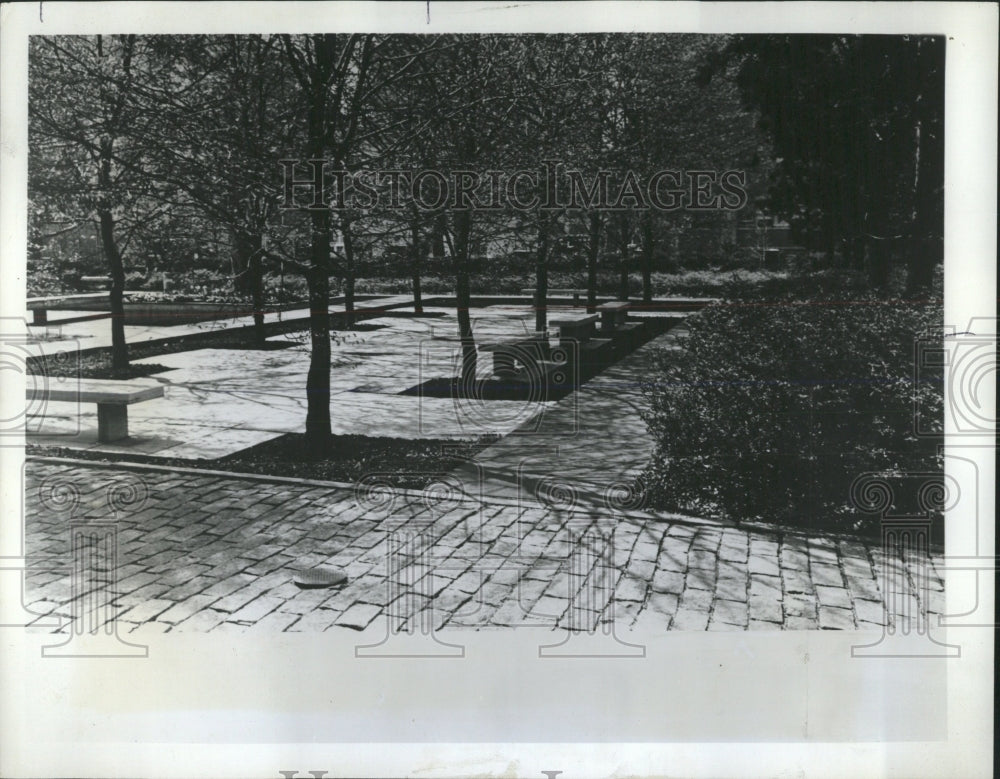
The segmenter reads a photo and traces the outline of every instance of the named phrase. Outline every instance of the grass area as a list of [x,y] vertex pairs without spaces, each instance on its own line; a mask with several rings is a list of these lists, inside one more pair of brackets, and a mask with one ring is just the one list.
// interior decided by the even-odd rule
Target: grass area
[[137,455],[104,453],[58,447],[27,446],[28,455],[65,457],[103,462],[130,462],[328,481],[355,483],[367,476],[378,474],[382,482],[398,488],[423,489],[500,438],[496,435],[485,435],[474,441],[457,441],[446,439],[420,439],[378,438],[354,435],[333,436],[327,453],[317,457],[309,453],[302,434],[286,434],[245,450],[214,460],[195,460]]

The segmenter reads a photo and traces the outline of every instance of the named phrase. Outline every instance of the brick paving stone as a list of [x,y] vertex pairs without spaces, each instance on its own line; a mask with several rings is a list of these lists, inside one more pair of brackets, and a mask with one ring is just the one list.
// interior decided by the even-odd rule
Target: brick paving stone
[[884,605],[881,600],[875,601],[860,599],[855,599],[853,606],[859,620],[880,625],[886,624],[886,610]]
[[823,606],[845,609],[851,609],[851,599],[846,589],[839,587],[834,587],[822,585],[817,585],[816,591],[819,603]]
[[655,572],[652,582],[651,589],[654,593],[667,593],[678,595],[683,592],[685,579],[684,575],[675,571],[665,570],[662,569]]
[[335,625],[359,630],[363,630],[374,621],[377,616],[382,613],[382,608],[368,604],[355,604],[348,609],[333,621]]
[[482,588],[486,578],[482,572],[476,571],[467,571],[452,582],[452,587],[460,591],[467,593],[474,593]]
[[637,579],[630,576],[623,576],[618,582],[614,589],[614,598],[617,600],[642,602],[645,600],[648,586],[644,580]]
[[687,545],[675,546],[673,538],[667,538],[657,561],[660,569],[670,570],[683,573],[688,569],[688,549]]
[[743,627],[747,626],[748,614],[748,604],[744,601],[740,601],[724,599],[717,599],[712,608],[711,621],[716,622],[722,622],[732,625]]
[[642,608],[642,604],[635,601],[613,601],[609,605],[610,612],[607,610],[601,619],[607,618],[607,614],[613,614],[614,621],[620,625],[629,628],[634,624]]
[[204,590],[204,593],[210,595],[216,595],[220,597],[226,596],[246,586],[254,580],[254,577],[243,574],[238,574],[231,577],[226,578],[216,582]]
[[559,621],[559,626],[570,630],[586,632],[592,632],[596,630],[600,620],[600,612],[571,606],[563,615]]
[[247,622],[254,623],[263,618],[280,607],[285,602],[281,599],[270,597],[264,595],[257,598],[231,614],[228,619],[237,622]]
[[153,599],[144,601],[132,607],[127,609],[118,616],[120,620],[137,623],[149,621],[154,619],[173,605],[172,601],[159,599]]
[[748,551],[745,545],[740,547],[732,546],[727,546],[724,542],[719,551],[719,559],[725,561],[731,562],[746,563],[748,559]]
[[782,601],[778,599],[765,596],[751,596],[749,603],[749,614],[751,619],[781,623],[783,616]]
[[776,560],[779,555],[779,545],[777,541],[769,538],[764,538],[757,536],[751,536],[750,541],[750,556]]
[[299,620],[299,615],[285,613],[280,611],[274,611],[254,623],[254,630],[266,633],[271,632],[282,632],[289,628],[294,623]]
[[748,597],[747,589],[748,581],[748,577],[736,577],[723,573],[719,578],[715,590],[718,597],[729,600],[746,602]]
[[745,630],[745,626],[737,625],[717,620],[710,620],[706,629],[713,632],[719,632]]
[[511,584],[491,581],[484,585],[476,594],[485,603],[493,606],[498,607],[507,599],[514,596],[516,592],[516,584]]
[[750,591],[751,597],[760,596],[780,600],[783,591],[781,579],[776,576],[770,576],[752,573],[750,577]]
[[803,595],[791,595],[784,598],[783,603],[784,614],[789,617],[801,617],[814,619],[816,615],[818,603],[815,597]]
[[[405,622],[411,620],[419,614],[426,611],[430,619],[435,610],[432,599],[417,593],[403,593],[391,603],[389,607],[383,611],[388,615],[392,615],[401,619]],[[356,605],[375,605],[373,604],[350,604],[341,611],[346,611]]]
[[881,595],[879,585],[873,578],[861,578],[848,575],[847,580],[847,585],[849,590],[855,599],[861,599],[881,601]]
[[758,556],[751,552],[748,564],[749,571],[752,573],[770,576],[780,576],[780,567],[776,558]]
[[435,611],[450,614],[460,611],[463,605],[474,599],[471,594],[457,589],[449,588],[433,598],[433,607]]
[[781,621],[774,622],[756,619],[749,619],[748,630],[753,631],[780,631],[782,628]]
[[127,594],[135,591],[153,582],[157,581],[159,577],[155,574],[147,572],[141,572],[120,580],[116,584],[116,590],[121,594]]
[[653,562],[639,560],[639,562],[633,558],[630,562],[628,569],[630,576],[647,581],[650,581],[653,577],[657,565]]
[[659,555],[660,545],[658,541],[654,541],[647,538],[641,538],[633,550],[632,557],[633,563],[640,562],[655,563]]
[[853,615],[850,609],[836,608],[821,605],[819,608],[819,622],[821,629],[853,630],[855,627],[855,623]]
[[920,612],[920,606],[918,601],[914,595],[911,594],[891,597],[888,603],[890,613],[896,617],[912,619],[911,621],[916,620],[917,616]]
[[810,545],[808,554],[812,564],[829,565],[837,565],[838,561],[838,555],[835,547],[815,547]]
[[554,626],[558,621],[566,612],[569,606],[569,601],[564,598],[560,598],[547,595],[539,599],[531,608],[529,615],[546,621],[550,621]]
[[282,611],[291,613],[304,614],[320,606],[327,608],[338,608],[335,604],[329,602],[336,598],[341,588],[319,589],[301,589],[296,586],[287,583],[269,591],[269,595],[283,599]]
[[169,624],[157,621],[150,621],[139,624],[128,631],[129,640],[133,641],[147,635],[161,635],[171,631],[173,626]]
[[844,585],[843,577],[838,567],[833,565],[820,564],[811,566],[810,573],[812,579],[818,585],[827,585],[841,587]]
[[155,581],[140,588],[126,595],[121,598],[130,600],[130,602],[151,600],[162,596],[168,594],[168,587],[160,582]]
[[714,553],[718,550],[721,540],[721,534],[717,531],[699,530],[693,540],[692,551],[704,552],[705,551]]
[[680,610],[687,610],[702,611],[707,615],[711,606],[713,598],[713,593],[709,591],[697,589],[693,589],[687,588],[681,595],[679,606]]
[[523,607],[528,608],[536,602],[542,595],[548,584],[547,580],[538,581],[527,579],[522,579],[518,584],[515,591],[517,600]]
[[559,572],[550,577],[548,585],[544,591],[545,596],[568,598],[575,594],[584,581],[582,577],[572,577],[566,572]]
[[813,582],[808,573],[795,569],[784,570],[782,579],[785,593],[813,593],[815,588]]
[[335,621],[339,615],[339,611],[324,609],[316,609],[303,615],[285,629],[288,632],[322,632],[334,626]]
[[784,618],[783,628],[786,630],[815,630],[819,627],[817,618],[803,616],[791,615]]
[[781,567],[785,570],[792,570],[807,571],[809,568],[809,560],[808,556],[804,551],[793,548],[786,542],[781,551],[780,556]]
[[491,624],[506,626],[515,626],[524,624],[527,608],[521,605],[514,597],[505,601],[490,615],[489,620]]
[[671,616],[676,612],[679,602],[679,598],[676,594],[657,592],[653,592],[650,596],[646,604],[647,610],[651,610],[666,615]]
[[190,617],[207,608],[218,599],[216,596],[204,595],[194,595],[182,601],[175,603],[157,618],[161,621],[176,624],[182,622]]
[[250,583],[238,590],[217,600],[214,604],[216,610],[224,611],[231,614],[237,611],[251,601],[258,597],[261,593]]
[[701,549],[693,549],[688,556],[688,565],[689,569],[699,569],[714,570],[717,565],[717,558],[714,552]]
[[670,625],[670,630],[704,631],[708,626],[709,618],[707,610],[703,611],[681,608],[680,607],[674,615]]

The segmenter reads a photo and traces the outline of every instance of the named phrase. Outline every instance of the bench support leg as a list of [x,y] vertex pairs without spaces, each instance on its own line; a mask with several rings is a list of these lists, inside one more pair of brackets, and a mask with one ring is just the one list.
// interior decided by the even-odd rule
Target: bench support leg
[[33,309],[33,320],[32,324],[37,325],[45,325],[48,323],[47,316],[47,309]]
[[103,443],[117,441],[128,437],[127,405],[119,403],[114,404],[98,404],[98,441]]

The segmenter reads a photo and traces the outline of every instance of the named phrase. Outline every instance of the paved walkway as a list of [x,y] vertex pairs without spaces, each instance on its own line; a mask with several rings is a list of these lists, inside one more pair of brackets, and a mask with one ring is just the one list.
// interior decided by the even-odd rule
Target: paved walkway
[[632,507],[641,507],[644,497],[633,493],[634,478],[644,470],[655,451],[655,442],[640,414],[646,405],[639,386],[650,377],[650,367],[659,356],[679,350],[688,330],[681,324],[656,337],[580,386],[578,390],[554,403],[546,405],[509,435],[477,454],[474,463],[460,469],[456,474],[468,482],[470,493],[496,498],[517,499],[520,494],[530,494],[538,501],[601,507],[610,501],[625,501]]
[[[165,365],[169,370],[132,383],[164,386],[164,398],[133,405],[129,411],[131,438],[110,444],[97,442],[96,405],[49,402],[29,421],[33,444],[192,459],[219,458],[286,433],[303,431],[306,410],[306,381],[310,360],[310,345],[304,336],[288,348],[277,350],[197,349],[134,361]],[[461,350],[454,308],[426,308],[438,318],[385,317],[366,319],[363,330],[332,333],[331,412],[334,433],[388,437],[469,440],[484,434],[506,434],[540,411],[539,404],[509,401],[470,404],[446,398],[407,396],[397,394],[431,378],[456,374]],[[488,340],[527,332],[527,321],[533,316],[529,307],[496,306],[475,310],[476,337]],[[488,373],[491,362],[481,359],[481,372]],[[268,340],[287,342],[293,337],[283,335]],[[368,302],[389,305],[394,298]]]
[[[607,511],[563,511],[534,504],[480,503],[442,491],[391,494],[303,484],[269,482],[226,476],[29,460],[26,469],[27,604],[38,613],[78,614],[89,594],[107,591],[110,547],[101,539],[117,527],[117,619],[120,633],[236,630],[312,632],[336,628],[364,629],[382,622],[397,628],[527,627],[589,631],[612,621],[618,629],[664,630],[877,629],[885,620],[882,585],[891,573],[900,588],[889,604],[890,620],[925,607],[932,615],[942,612],[943,586],[935,568],[937,556],[907,563],[888,557],[877,545],[842,538],[734,528],[659,514],[625,516]],[[347,573],[350,582],[337,589],[299,589],[292,581],[297,572],[317,567],[334,567]],[[927,590],[914,590],[918,568],[927,571]]]

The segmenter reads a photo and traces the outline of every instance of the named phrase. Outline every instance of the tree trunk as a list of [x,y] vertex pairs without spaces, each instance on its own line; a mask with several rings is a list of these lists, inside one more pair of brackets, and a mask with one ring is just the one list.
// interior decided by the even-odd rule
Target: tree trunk
[[125,375],[129,367],[129,358],[124,328],[124,314],[123,297],[125,282],[123,261],[114,237],[114,218],[108,203],[108,199],[112,186],[111,165],[112,151],[111,141],[101,141],[98,171],[99,203],[98,210],[100,239],[111,279],[110,294],[110,304],[112,339],[112,373]]
[[261,347],[266,341],[264,318],[265,297],[263,279],[262,236],[260,234],[248,235],[235,230],[230,232],[232,243],[232,251],[235,267],[246,269],[241,278],[242,282],[236,285],[238,289],[250,295],[254,325],[254,342]]
[[330,380],[331,360],[328,265],[330,246],[330,211],[322,210],[311,212],[312,227],[310,267],[306,275],[310,308],[311,355],[306,388],[307,395],[306,446],[311,453],[318,456],[327,452],[332,435],[330,412]]
[[642,254],[643,301],[647,308],[652,302],[653,295],[651,277],[654,246],[654,237],[651,213],[647,211],[644,215],[643,220],[642,241],[643,239]]
[[344,242],[345,268],[344,285],[345,329],[353,329],[355,322],[355,272],[353,235],[351,221],[345,219],[342,223],[342,231]]
[[457,314],[462,351],[462,359],[460,380],[462,386],[468,390],[474,387],[477,370],[477,354],[471,322],[471,301],[469,259],[472,214],[467,211],[458,211],[455,215],[455,238],[454,242],[456,270],[456,298]]
[[623,223],[621,226],[622,231],[619,244],[619,292],[618,297],[620,301],[628,301],[629,297],[629,247],[628,232]]
[[421,281],[421,272],[423,249],[423,244],[420,234],[419,223],[415,221],[411,223],[411,246],[412,280],[415,313],[419,314],[423,313]]
[[891,266],[889,248],[887,240],[869,239],[866,243],[868,266],[868,272],[869,282],[873,290],[884,296],[888,290]]
[[547,328],[547,293],[548,289],[547,266],[549,239],[547,219],[544,215],[539,215],[538,243],[536,253],[536,285],[534,301],[535,309],[535,331],[544,332]]
[[587,311],[592,314],[596,312],[597,284],[597,269],[602,229],[602,220],[600,214],[596,210],[590,214],[589,223],[589,240],[587,260]]
[[940,238],[943,234],[942,210],[936,200],[936,192],[935,169],[941,162],[935,158],[943,153],[929,134],[923,131],[922,123],[918,122],[915,131],[915,177],[913,218],[907,243],[910,261],[907,278],[907,294],[919,294],[928,292],[932,286],[935,267],[942,259]]
[[254,331],[254,339],[258,346],[263,346],[266,341],[266,335],[264,318],[265,296],[263,278],[263,259],[261,249],[261,236],[255,235],[253,239],[254,250],[250,256],[248,266],[248,272],[251,278],[251,301],[253,309]]

